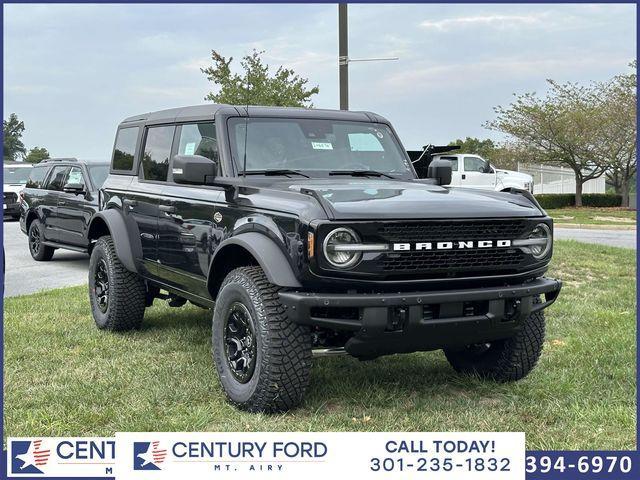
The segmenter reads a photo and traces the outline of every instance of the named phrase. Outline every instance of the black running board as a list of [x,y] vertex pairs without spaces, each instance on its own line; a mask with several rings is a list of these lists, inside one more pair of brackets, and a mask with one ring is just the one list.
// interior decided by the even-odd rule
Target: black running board
[[75,246],[48,241],[44,241],[43,244],[50,247],[54,248],[58,248],[70,250],[82,253],[88,253],[88,249],[84,247]]

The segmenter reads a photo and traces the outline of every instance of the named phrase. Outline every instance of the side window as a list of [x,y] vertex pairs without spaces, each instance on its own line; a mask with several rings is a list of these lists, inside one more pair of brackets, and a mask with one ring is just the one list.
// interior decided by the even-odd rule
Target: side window
[[46,188],[49,190],[62,191],[69,167],[65,166],[55,166],[52,171]]
[[485,164],[484,160],[478,157],[464,156],[464,167],[466,172],[479,172],[484,173]]
[[182,125],[181,129],[179,145],[177,155],[199,155],[218,162],[218,150],[215,127],[214,123],[199,123],[197,124],[188,124]]
[[130,127],[118,129],[114,150],[112,162],[112,170],[132,170],[134,161],[135,152],[139,129],[139,127]]
[[160,127],[152,127],[148,128],[146,136],[142,161],[142,166],[144,179],[155,181],[166,181],[168,172],[172,143],[175,127],[173,126],[162,126]]
[[43,184],[48,168],[44,166],[41,167],[35,166],[31,171],[28,179],[26,185],[27,188],[42,188]]
[[450,162],[452,169],[453,173],[458,171],[458,157],[452,156],[446,156],[444,157],[439,157],[443,160],[446,160]]
[[66,181],[66,184],[78,184],[85,185],[84,177],[82,171],[81,167],[71,167],[71,168]]

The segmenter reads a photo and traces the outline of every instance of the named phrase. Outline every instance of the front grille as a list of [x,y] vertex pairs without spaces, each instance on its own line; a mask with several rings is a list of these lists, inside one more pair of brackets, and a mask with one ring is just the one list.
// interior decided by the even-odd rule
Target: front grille
[[411,223],[401,224],[391,223],[378,227],[379,236],[390,242],[418,242],[441,241],[501,239],[514,239],[522,236],[529,228],[527,220],[482,220],[476,221],[453,222],[449,221],[437,221],[425,223]]
[[509,270],[519,268],[525,259],[525,255],[520,249],[486,248],[487,249],[467,250],[431,251],[410,252],[394,254],[386,254],[382,262],[382,267],[385,272],[402,273],[411,273],[425,271],[432,273],[449,273],[477,271],[487,269]]
[[[431,278],[438,277],[449,278],[505,273],[514,273],[526,268],[532,261],[532,257],[517,248],[477,248],[473,249],[429,250],[384,253],[377,258],[379,272],[389,276],[399,276]],[[474,241],[485,240],[510,240],[525,237],[532,228],[531,222],[525,219],[475,220],[411,222],[404,223],[393,222],[377,226],[372,232],[375,240],[387,243],[404,243]]]

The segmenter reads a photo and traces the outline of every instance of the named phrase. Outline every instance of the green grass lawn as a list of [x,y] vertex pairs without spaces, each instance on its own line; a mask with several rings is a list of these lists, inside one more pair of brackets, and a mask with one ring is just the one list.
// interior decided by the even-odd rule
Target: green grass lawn
[[547,213],[553,218],[556,224],[569,223],[580,224],[603,225],[621,225],[636,226],[636,211],[619,208],[604,208],[586,207],[574,208],[550,209],[546,209]]
[[63,289],[5,300],[5,436],[113,435],[117,431],[348,431],[526,431],[529,449],[634,449],[636,444],[635,251],[558,240],[552,273],[566,282],[558,302],[548,311],[548,335],[541,362],[528,378],[513,384],[500,384],[456,375],[440,352],[392,356],[365,363],[348,357],[318,359],[314,363],[311,388],[301,409],[275,416],[242,413],[226,404],[213,368],[210,353],[210,312],[194,307],[173,309],[160,302],[146,312],[143,330],[122,334],[98,331],[93,325],[85,287]]

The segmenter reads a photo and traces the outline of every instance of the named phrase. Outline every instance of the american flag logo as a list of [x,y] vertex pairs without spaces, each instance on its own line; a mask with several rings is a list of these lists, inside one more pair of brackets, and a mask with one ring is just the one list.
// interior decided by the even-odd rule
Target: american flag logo
[[13,455],[14,459],[12,469],[14,473],[43,473],[42,468],[48,463],[50,455],[50,450],[45,448],[41,439],[30,441],[13,441],[13,447],[14,451]]
[[134,448],[133,462],[134,470],[159,470],[167,455],[167,449],[162,448],[159,441],[152,441],[150,442],[134,442],[133,446]]

